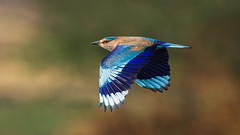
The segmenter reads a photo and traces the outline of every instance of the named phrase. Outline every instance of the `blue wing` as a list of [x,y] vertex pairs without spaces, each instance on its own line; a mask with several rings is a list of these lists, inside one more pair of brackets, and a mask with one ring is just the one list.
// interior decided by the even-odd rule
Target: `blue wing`
[[169,58],[167,50],[165,47],[161,47],[163,48],[158,48],[154,51],[152,55],[146,63],[141,69],[137,76],[136,83],[140,86],[146,88],[148,88],[154,91],[158,91],[163,92],[162,88],[164,88],[166,91],[169,85],[169,83],[170,67],[168,63],[168,58]]
[[124,102],[126,96],[138,74],[141,68],[146,62],[149,59],[156,47],[157,46],[153,46],[149,47],[142,51],[136,52],[131,51],[130,48],[133,46],[127,45],[118,45],[115,49],[106,56],[101,62],[100,68],[99,87],[99,93],[100,107],[104,102],[104,111],[106,111],[109,105],[112,112],[114,108],[114,103],[119,109],[120,102]]

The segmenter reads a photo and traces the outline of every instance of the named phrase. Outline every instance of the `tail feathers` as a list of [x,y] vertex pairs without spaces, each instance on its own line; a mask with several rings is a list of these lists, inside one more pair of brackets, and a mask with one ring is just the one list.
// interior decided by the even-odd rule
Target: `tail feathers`
[[191,48],[193,47],[181,45],[169,43],[163,43],[157,46],[160,48],[162,47],[166,47],[179,48]]

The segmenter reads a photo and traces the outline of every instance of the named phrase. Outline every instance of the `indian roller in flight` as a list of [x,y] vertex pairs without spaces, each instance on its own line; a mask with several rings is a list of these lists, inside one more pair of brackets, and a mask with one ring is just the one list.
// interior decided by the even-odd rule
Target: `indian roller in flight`
[[99,108],[104,102],[104,111],[106,111],[109,105],[111,111],[113,111],[115,105],[119,110],[120,102],[123,103],[126,95],[128,95],[131,85],[135,82],[141,87],[149,89],[155,92],[163,92],[163,90],[167,90],[170,85],[169,81],[170,79],[170,67],[168,63],[169,56],[166,47],[179,48],[190,48],[192,47],[175,44],[165,42],[150,38],[145,37],[129,36],[114,36],[112,37],[106,37],[98,41],[93,42],[92,45],[97,45],[111,52],[108,55],[102,59],[100,66],[99,87],[99,97],[100,103]]

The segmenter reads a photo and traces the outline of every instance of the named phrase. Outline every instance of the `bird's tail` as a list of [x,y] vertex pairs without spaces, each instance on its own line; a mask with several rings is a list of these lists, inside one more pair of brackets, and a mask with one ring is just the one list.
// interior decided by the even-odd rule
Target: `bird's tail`
[[166,47],[179,48],[191,48],[193,47],[181,45],[169,43],[164,42],[166,43],[163,43],[157,46],[160,48],[162,47]]

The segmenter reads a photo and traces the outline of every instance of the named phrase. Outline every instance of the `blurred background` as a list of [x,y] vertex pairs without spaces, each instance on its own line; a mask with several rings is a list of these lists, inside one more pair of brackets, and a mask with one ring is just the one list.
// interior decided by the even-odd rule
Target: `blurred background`
[[[188,0],[175,1],[161,0],[140,0],[136,1],[122,0],[103,0],[99,1],[83,0],[79,1],[71,0],[66,1],[60,0],[10,0],[0,0],[0,135],[119,135],[132,134],[143,135],[147,134],[152,135],[160,134],[165,135],[240,135],[240,129],[240,48],[240,13],[240,0],[198,0],[194,1]],[[116,35],[134,35],[150,37],[164,41],[192,46],[192,49],[169,49],[171,72],[171,88],[163,93],[155,93],[149,90],[141,88],[134,84],[124,104],[120,104],[122,109],[104,113],[102,108],[98,108],[98,78],[100,61],[109,52],[99,47],[90,45],[91,42],[105,37]]]

